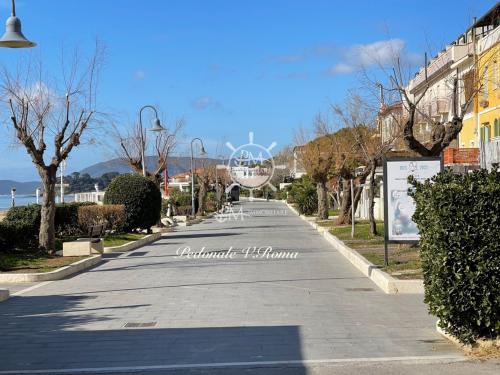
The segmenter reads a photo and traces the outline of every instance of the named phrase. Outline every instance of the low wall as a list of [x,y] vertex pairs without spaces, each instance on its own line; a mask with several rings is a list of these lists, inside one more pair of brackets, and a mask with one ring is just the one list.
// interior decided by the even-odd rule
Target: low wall
[[140,239],[133,241],[127,243],[119,246],[109,247],[104,247],[104,253],[123,252],[131,251],[148,244],[153,242],[157,240],[161,237],[162,233],[159,232],[147,235]]
[[102,255],[96,255],[91,257],[90,257],[60,268],[50,272],[40,273],[0,273],[0,283],[20,283],[37,282],[58,280],[91,267],[101,262]]

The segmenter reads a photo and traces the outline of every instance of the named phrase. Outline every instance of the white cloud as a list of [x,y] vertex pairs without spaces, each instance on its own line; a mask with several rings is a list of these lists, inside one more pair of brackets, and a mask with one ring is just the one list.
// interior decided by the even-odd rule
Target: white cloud
[[405,42],[403,40],[395,38],[397,39],[389,39],[367,44],[359,44],[349,47],[342,55],[341,61],[328,70],[330,74],[348,74],[362,67],[366,68],[375,65],[385,65],[393,62],[394,59],[401,54],[405,46]]
[[344,63],[339,63],[330,68],[329,73],[334,75],[341,74],[349,74],[353,72],[354,71],[354,67],[351,65]]
[[194,99],[191,102],[192,107],[199,110],[204,110],[210,107],[217,107],[221,105],[215,100],[209,96],[202,96]]
[[142,70],[137,70],[134,74],[134,79],[138,81],[141,81],[145,79],[146,77],[146,73]]

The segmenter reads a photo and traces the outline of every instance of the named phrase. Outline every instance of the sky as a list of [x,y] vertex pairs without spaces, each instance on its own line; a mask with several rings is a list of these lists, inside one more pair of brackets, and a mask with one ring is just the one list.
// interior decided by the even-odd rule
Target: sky
[[[22,21],[23,33],[39,45],[31,50],[0,49],[0,65],[10,70],[29,54],[34,54],[42,60],[46,69],[59,69],[61,52],[77,48],[86,51],[99,39],[106,47],[105,63],[99,81],[98,107],[101,111],[111,114],[120,127],[137,121],[139,109],[146,104],[156,105],[166,125],[183,116],[186,123],[177,154],[188,155],[187,141],[194,137],[202,138],[209,153],[213,156],[231,153],[225,145],[227,141],[236,146],[247,143],[249,131],[254,133],[254,142],[267,146],[276,141],[276,150],[293,143],[295,130],[301,127],[307,128],[318,111],[328,110],[329,103],[340,103],[348,90],[359,86],[359,76],[355,73],[360,62],[370,65],[367,57],[375,54],[382,60],[393,50],[404,50],[407,55],[416,59],[425,52],[436,53],[463,32],[470,24],[473,16],[480,16],[494,5],[494,1],[474,0],[414,1],[255,0],[251,1],[217,0],[17,0],[17,15]],[[12,141],[7,108],[0,102],[0,178],[22,181],[38,180],[37,174],[26,151]],[[68,161],[68,172],[80,170],[94,163],[112,158],[115,145],[104,129],[100,145],[82,145],[73,151]],[[6,19],[10,12],[10,0],[0,0],[0,20]]]

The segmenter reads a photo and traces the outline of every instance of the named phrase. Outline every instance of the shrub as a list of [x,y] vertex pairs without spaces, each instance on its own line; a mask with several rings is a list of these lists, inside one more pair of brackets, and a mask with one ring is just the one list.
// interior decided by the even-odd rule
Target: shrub
[[125,218],[124,231],[134,230],[138,228],[145,229],[149,229],[158,222],[160,218],[161,202],[161,194],[157,186],[150,180],[142,176],[134,174],[126,174],[115,177],[106,190],[104,200],[104,204],[123,204],[125,207]]
[[92,206],[86,206],[78,208],[78,224],[82,231],[86,232],[90,226],[104,224],[106,229],[110,230],[116,233],[122,232],[125,224],[125,205],[94,205]]
[[316,186],[307,175],[299,179],[294,181],[290,187],[289,194],[289,203],[296,203],[299,213],[306,215],[312,215],[317,211],[318,203]]
[[14,250],[27,250],[36,249],[38,246],[38,228],[33,228],[33,224],[26,221],[4,221],[0,221],[0,252],[6,252]]
[[19,249],[37,247],[41,217],[41,205],[32,204],[34,205],[18,206],[10,208],[2,223],[4,224],[2,230],[6,249]]
[[177,206],[186,206],[191,205],[191,193],[189,192],[182,192],[178,190],[175,190],[170,192],[170,197],[169,197],[173,203]]
[[69,203],[65,203],[56,205],[55,222],[55,228],[57,237],[73,236],[81,234],[81,229],[78,222],[78,212],[80,207],[95,206],[95,203],[85,202],[73,202]]
[[264,195],[263,191],[260,189],[257,189],[253,190],[253,197],[258,198],[262,198]]
[[498,336],[500,332],[500,189],[500,173],[496,171],[489,173],[485,169],[470,174],[456,175],[449,171],[439,174],[430,181],[420,183],[410,180],[414,188],[410,193],[416,203],[416,210],[413,219],[417,224],[420,232],[420,244],[425,290],[424,301],[428,304],[430,312],[440,318],[440,327],[464,343],[471,343],[480,338],[489,338]]
[[183,216],[188,216],[192,215],[192,206],[190,205],[188,206],[182,206],[176,207],[176,215]]
[[212,191],[207,193],[206,204],[205,203],[206,212],[215,212],[217,209],[217,199],[216,192],[215,192]]

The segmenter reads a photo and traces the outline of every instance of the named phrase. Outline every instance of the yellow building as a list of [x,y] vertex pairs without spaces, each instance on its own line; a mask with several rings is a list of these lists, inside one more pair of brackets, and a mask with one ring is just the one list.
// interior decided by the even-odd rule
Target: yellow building
[[500,136],[499,119],[500,121],[500,99],[499,74],[499,60],[498,62],[500,47],[500,27],[498,27],[486,37],[479,41],[478,46],[478,59],[477,70],[479,87],[474,109],[478,116],[479,130],[479,138],[480,142],[485,142],[489,140]]
[[464,117],[463,128],[459,137],[460,147],[479,147],[481,156],[481,167],[490,167],[491,163],[500,162],[500,68],[500,7],[498,4],[474,24],[471,29],[475,39],[474,58],[473,68],[463,76],[464,80],[463,100],[473,96],[472,110]]

